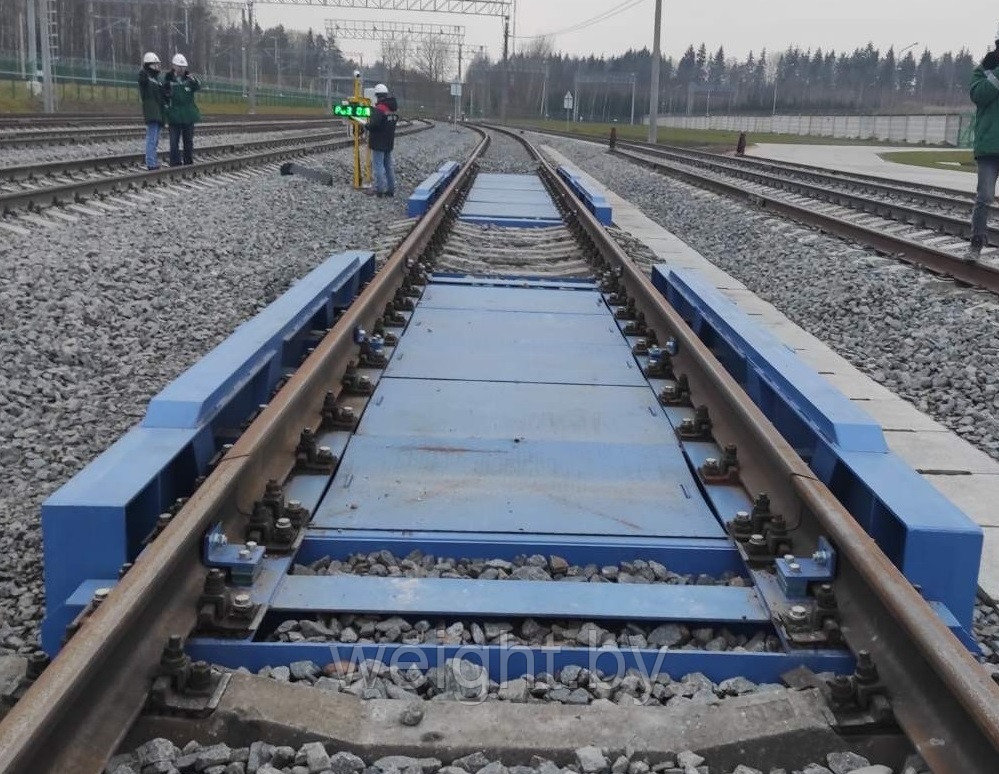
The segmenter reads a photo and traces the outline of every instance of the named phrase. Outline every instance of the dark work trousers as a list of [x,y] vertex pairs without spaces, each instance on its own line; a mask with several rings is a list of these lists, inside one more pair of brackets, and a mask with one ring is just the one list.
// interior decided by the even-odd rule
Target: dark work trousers
[[169,124],[169,153],[171,166],[179,166],[181,162],[180,143],[183,138],[183,165],[189,165],[193,164],[193,146],[194,124]]

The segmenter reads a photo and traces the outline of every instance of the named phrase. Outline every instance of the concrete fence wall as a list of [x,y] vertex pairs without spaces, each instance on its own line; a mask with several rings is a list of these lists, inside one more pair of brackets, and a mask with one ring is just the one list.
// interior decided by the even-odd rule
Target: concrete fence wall
[[970,116],[955,114],[942,115],[875,115],[871,116],[849,115],[786,115],[764,116],[721,115],[711,116],[659,116],[660,126],[696,129],[710,129],[804,135],[917,143],[959,145],[971,121]]

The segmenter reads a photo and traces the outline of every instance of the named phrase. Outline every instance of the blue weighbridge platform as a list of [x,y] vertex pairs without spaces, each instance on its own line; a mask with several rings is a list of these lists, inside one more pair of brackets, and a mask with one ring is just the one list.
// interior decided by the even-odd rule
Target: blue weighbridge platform
[[[738,485],[705,483],[692,471],[722,451],[711,441],[679,441],[675,429],[694,409],[660,406],[657,395],[669,382],[642,375],[647,358],[631,354],[635,343],[592,281],[435,275],[411,313],[384,370],[359,369],[376,384],[356,431],[327,431],[318,438],[341,460],[333,474],[295,473],[285,486],[287,499],[299,501],[313,515],[295,555],[263,555],[259,548],[231,580],[263,608],[247,637],[228,639],[194,636],[187,644],[192,656],[235,668],[373,657],[428,666],[458,654],[483,660],[496,680],[573,664],[613,669],[636,666],[677,675],[699,670],[715,681],[738,675],[769,682],[799,665],[836,673],[853,670],[852,658],[845,650],[794,648],[770,621],[802,592],[780,584],[780,574],[749,568],[721,523],[753,505]],[[328,327],[336,309],[346,306],[374,268],[371,254],[350,253],[332,257],[153,400],[146,420],[47,501],[43,511],[49,608],[43,632],[46,650],[55,652],[65,625],[86,605],[96,588],[113,585],[117,568],[142,551],[142,538],[175,497],[188,495],[211,455],[309,346],[313,329]],[[653,625],[668,622],[774,636],[781,646],[773,652],[415,645],[267,641],[280,621],[346,612],[453,619],[572,619]],[[835,472],[860,454],[884,456],[863,416],[829,424],[839,408],[827,385],[813,383],[720,301],[691,280],[656,267],[654,283],[735,374],[760,373],[746,388],[798,448],[812,438],[811,463]],[[637,559],[656,560],[679,574],[740,575],[744,586],[666,585],[291,575],[292,565],[386,549],[401,557],[414,549],[445,558],[509,559],[522,554],[557,554],[571,563],[606,565]],[[958,633],[967,625],[975,587],[926,569],[941,535],[948,550],[970,558],[981,536],[932,498],[935,520],[897,502],[869,475],[840,496]],[[495,226],[555,226],[563,222],[539,179],[528,175],[479,175],[460,218]],[[206,542],[206,565],[230,567],[212,551]],[[242,535],[229,535],[229,550],[241,548]]]
[[459,217],[462,221],[484,225],[530,228],[560,225],[564,222],[539,177],[531,174],[511,174],[481,173],[476,177]]

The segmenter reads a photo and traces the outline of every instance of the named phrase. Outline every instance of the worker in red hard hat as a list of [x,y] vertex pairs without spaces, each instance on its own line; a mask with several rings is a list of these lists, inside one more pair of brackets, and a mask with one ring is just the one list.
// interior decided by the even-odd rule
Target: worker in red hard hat
[[395,180],[392,156],[396,126],[398,121],[398,106],[396,98],[391,96],[386,85],[379,82],[374,89],[376,103],[372,110],[368,125],[368,142],[372,157],[372,168],[375,184],[373,194],[379,197],[393,197],[395,192]]

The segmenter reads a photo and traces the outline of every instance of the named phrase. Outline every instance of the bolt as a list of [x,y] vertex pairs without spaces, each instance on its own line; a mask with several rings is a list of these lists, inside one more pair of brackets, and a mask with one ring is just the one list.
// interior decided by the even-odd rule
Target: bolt
[[251,555],[250,550],[244,548],[239,550],[238,555],[240,559],[248,559]]
[[749,543],[756,546],[765,546],[765,539],[763,535],[758,533],[753,533],[750,537]]
[[211,685],[211,668],[207,661],[194,661],[191,665],[188,683],[188,687],[193,691],[199,692],[208,690]]
[[254,541],[247,541],[245,544],[246,548],[251,551],[255,550],[258,546],[258,544]]
[[877,683],[879,679],[878,671],[869,651],[862,650],[857,653],[857,663],[854,676],[858,684],[867,685]]
[[49,663],[49,657],[42,651],[34,651],[29,655],[28,660],[26,676],[28,680],[33,682],[40,676]]
[[106,600],[110,592],[110,588],[103,587],[95,590],[92,598],[93,606],[95,609]]
[[829,683],[831,695],[834,705],[843,706],[852,703],[854,696],[854,688],[852,680],[848,676],[842,675],[835,675]]
[[279,529],[291,528],[291,522],[289,518],[285,517],[281,517],[276,521],[275,526]]
[[818,565],[825,566],[829,562],[830,558],[829,552],[822,550],[818,550],[813,553],[812,558]]
[[801,570],[801,566],[796,562],[788,562],[788,567],[790,572],[795,573],[799,573]]
[[204,594],[211,596],[218,596],[224,593],[225,585],[225,573],[222,569],[216,568],[211,568],[207,573],[204,586]]
[[232,606],[234,614],[244,615],[250,612],[252,608],[252,603],[250,595],[246,593],[238,593],[232,597]]
[[157,526],[160,531],[167,526],[173,518],[173,514],[169,512],[165,512],[160,514],[157,518]]
[[294,510],[298,510],[302,508],[301,501],[296,500],[292,500],[287,503],[287,508]]
[[793,605],[788,612],[788,616],[793,622],[801,623],[807,620],[809,609],[802,605]]

